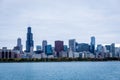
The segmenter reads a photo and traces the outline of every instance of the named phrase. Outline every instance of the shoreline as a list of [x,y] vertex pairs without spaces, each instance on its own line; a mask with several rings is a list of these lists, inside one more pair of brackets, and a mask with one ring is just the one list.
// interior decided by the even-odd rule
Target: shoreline
[[0,59],[0,63],[24,63],[29,62],[27,63],[36,62],[103,62],[114,61],[112,62],[116,61],[120,61],[120,58],[105,58],[101,59],[91,58],[83,58],[85,59],[77,58],[53,58],[47,59],[49,58],[39,59],[35,58],[29,59],[21,59],[15,58],[17,59]]

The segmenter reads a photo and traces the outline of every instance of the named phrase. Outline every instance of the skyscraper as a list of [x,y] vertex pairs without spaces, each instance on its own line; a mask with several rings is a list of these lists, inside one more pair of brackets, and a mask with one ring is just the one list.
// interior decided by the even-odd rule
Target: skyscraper
[[45,48],[47,45],[47,40],[43,40],[42,43],[42,50],[45,54]]
[[45,51],[46,55],[52,55],[53,54],[52,45],[46,45],[45,47]]
[[69,42],[69,47],[74,53],[76,50],[76,40],[74,39],[70,39]]
[[90,48],[90,52],[94,54],[95,56],[95,37],[93,36],[91,37]]
[[27,31],[27,35],[26,46],[26,52],[30,52],[31,50],[31,48],[32,50],[34,46],[33,35],[31,31],[31,27],[28,27]]
[[41,50],[41,46],[39,45],[36,46],[36,51],[40,51]]
[[57,53],[58,58],[59,56],[61,51],[64,51],[64,42],[62,41],[57,40],[59,41],[55,41],[55,50]]
[[112,57],[115,57],[115,43],[112,43],[111,46],[111,51],[110,52],[112,53]]
[[22,53],[22,47],[23,49],[22,42],[21,38],[18,38],[17,41],[17,46]]
[[105,45],[107,52],[110,52],[111,50],[111,45]]
[[68,49],[67,45],[64,45],[64,51],[66,52]]
[[89,51],[89,46],[90,48],[89,44],[85,43],[79,43],[77,47],[77,51],[76,49],[77,52]]

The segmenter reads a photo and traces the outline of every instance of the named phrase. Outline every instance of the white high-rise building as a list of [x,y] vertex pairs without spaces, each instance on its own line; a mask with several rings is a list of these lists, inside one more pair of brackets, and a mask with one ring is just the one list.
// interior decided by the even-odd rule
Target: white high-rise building
[[68,52],[68,57],[70,58],[74,58],[74,53],[71,49],[71,47]]
[[42,49],[45,54],[45,46],[47,46],[47,40],[43,40],[42,43]]
[[21,38],[18,38],[17,41],[17,46],[19,49],[21,53],[23,49],[22,41]]
[[76,40],[74,39],[70,39],[69,42],[69,49],[70,49],[74,52],[76,52]]

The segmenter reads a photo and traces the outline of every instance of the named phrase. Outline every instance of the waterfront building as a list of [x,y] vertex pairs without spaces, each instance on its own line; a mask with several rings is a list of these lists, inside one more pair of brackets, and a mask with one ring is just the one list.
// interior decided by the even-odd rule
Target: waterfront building
[[115,53],[117,58],[120,58],[120,47],[116,47],[115,49]]
[[16,52],[21,52],[19,53],[23,54],[23,47],[22,43],[21,38],[18,38],[17,41],[17,45],[12,49]]
[[57,57],[59,57],[61,51],[64,51],[64,42],[59,40],[57,41],[55,41],[55,50],[57,54]]
[[76,40],[74,39],[70,39],[69,42],[69,49],[70,49],[74,52],[76,52]]
[[90,48],[90,52],[94,54],[95,56],[95,37],[93,36],[91,37]]
[[28,52],[33,51],[30,49],[34,49],[34,44],[33,37],[33,33],[31,31],[31,27],[28,27],[27,31],[27,35],[26,46],[26,52]]
[[41,50],[41,46],[39,45],[36,46],[36,51],[40,51]]
[[17,46],[19,49],[21,53],[23,51],[23,47],[21,38],[18,38],[17,41]]
[[68,53],[68,58],[74,58],[74,53],[71,48],[69,48]]
[[45,54],[48,55],[52,55],[53,53],[52,49],[52,45],[49,45],[45,46]]
[[68,49],[67,45],[64,45],[64,51],[67,52],[68,50]]
[[111,49],[112,57],[113,57],[117,56],[115,54],[115,43],[112,43],[111,45]]
[[81,43],[77,45],[77,50],[76,48],[77,52],[89,51],[90,49],[90,48],[89,44],[85,43]]
[[47,40],[43,40],[42,43],[42,50],[45,54],[45,48],[47,45]]
[[21,52],[17,52],[13,50],[9,49],[6,48],[8,47],[2,47],[4,48],[0,49],[0,59],[8,59],[21,58],[20,53]]
[[111,50],[111,45],[105,45],[107,52],[110,52]]

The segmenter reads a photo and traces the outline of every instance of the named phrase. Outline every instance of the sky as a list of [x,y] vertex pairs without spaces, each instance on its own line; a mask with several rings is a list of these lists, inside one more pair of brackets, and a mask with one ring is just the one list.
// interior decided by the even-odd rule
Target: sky
[[113,43],[120,44],[120,0],[0,0],[0,48],[5,47],[11,48],[15,47],[17,42],[16,42],[18,37],[22,38],[22,43],[25,49],[26,35],[27,31],[27,27],[30,26],[32,27],[32,31],[33,33],[35,46],[37,45],[41,45],[43,40],[47,40],[49,45],[50,44],[54,45],[54,41],[57,40],[63,40],[66,45],[68,44],[68,40],[71,39],[76,39],[77,42],[82,43],[90,43],[90,37],[95,35],[96,39],[96,44],[109,44]]

